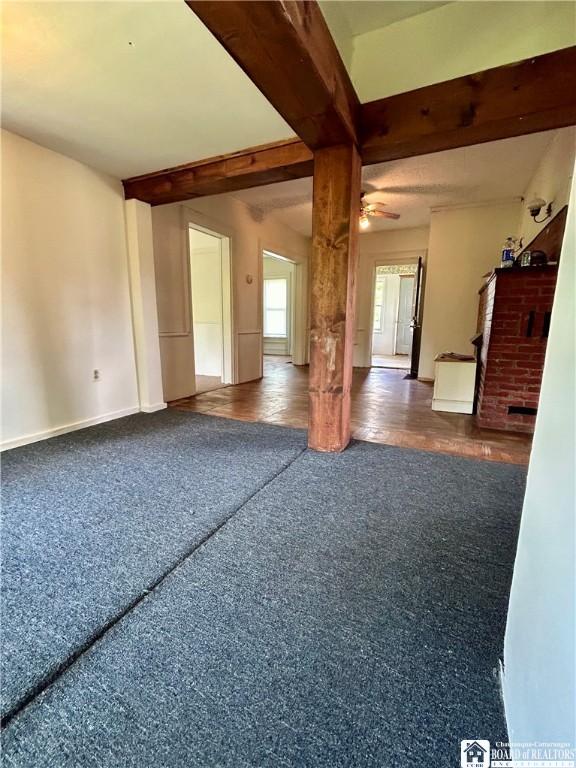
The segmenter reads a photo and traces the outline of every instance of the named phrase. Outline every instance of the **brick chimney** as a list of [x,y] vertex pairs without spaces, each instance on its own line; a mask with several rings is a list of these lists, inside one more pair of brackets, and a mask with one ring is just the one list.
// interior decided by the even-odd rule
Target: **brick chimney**
[[480,356],[480,367],[476,417],[479,426],[486,428],[533,433],[538,403],[552,307],[557,276],[557,266],[496,269],[480,293],[479,330],[483,335]]

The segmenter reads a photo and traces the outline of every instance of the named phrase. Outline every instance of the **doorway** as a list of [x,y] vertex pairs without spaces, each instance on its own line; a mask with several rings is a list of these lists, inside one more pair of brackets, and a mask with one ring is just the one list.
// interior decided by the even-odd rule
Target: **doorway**
[[232,362],[230,284],[229,270],[230,266],[228,238],[195,226],[189,226],[190,289],[194,360],[195,393],[199,394],[217,389],[232,383]]
[[295,276],[296,264],[291,260],[270,251],[264,250],[262,254],[263,258],[263,288],[262,292],[263,302],[263,370],[264,376],[271,367],[279,364],[292,362],[295,334],[295,299],[296,293]]
[[416,279],[417,265],[387,265],[376,267],[374,276],[372,338],[371,353],[371,365],[375,367],[400,369],[408,371],[411,367],[414,310],[416,297]]

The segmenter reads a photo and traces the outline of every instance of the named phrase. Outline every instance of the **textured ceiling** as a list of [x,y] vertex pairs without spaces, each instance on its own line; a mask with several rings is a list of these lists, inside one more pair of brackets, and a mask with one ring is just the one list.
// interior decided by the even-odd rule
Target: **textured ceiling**
[[293,136],[293,132],[182,0],[158,2],[118,2],[2,2],[2,115],[4,127],[110,174],[122,178]]
[[[430,218],[430,209],[439,206],[470,204],[521,197],[554,133],[547,132],[365,167],[363,171],[363,187],[369,200],[385,202],[390,211],[401,213],[399,221],[372,218],[369,231],[427,226]],[[290,227],[305,235],[311,236],[312,179],[302,179],[233,193],[235,197],[244,200],[252,209],[256,219],[273,214]]]

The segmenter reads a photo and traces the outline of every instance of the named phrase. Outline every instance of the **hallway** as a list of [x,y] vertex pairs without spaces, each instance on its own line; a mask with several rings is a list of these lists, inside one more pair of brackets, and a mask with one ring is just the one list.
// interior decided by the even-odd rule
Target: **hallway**
[[[473,416],[431,411],[432,385],[415,380],[405,380],[405,370],[374,369],[354,369],[352,397],[352,433],[354,438],[372,442],[517,464],[528,464],[532,436],[481,429],[476,426]],[[228,387],[170,403],[171,408],[248,421],[264,422],[305,429],[307,425],[308,403],[308,367],[291,365],[288,358],[266,356],[264,366],[264,377],[260,380]]]

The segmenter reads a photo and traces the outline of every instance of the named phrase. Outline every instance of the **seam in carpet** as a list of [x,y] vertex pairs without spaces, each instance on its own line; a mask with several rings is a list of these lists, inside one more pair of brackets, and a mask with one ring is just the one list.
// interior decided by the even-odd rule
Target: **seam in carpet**
[[271,477],[261,484],[236,508],[223,520],[206,534],[200,541],[182,555],[175,564],[162,574],[148,587],[121,611],[103,625],[49,674],[38,683],[9,711],[0,719],[0,729],[5,729],[15,717],[20,714],[59,679],[66,671],[98,642],[116,625],[135,609],[138,605],[161,585],[167,578],[190,558],[234,517],[259,493],[275,480],[302,456],[308,449],[305,445],[294,458],[288,461]]

